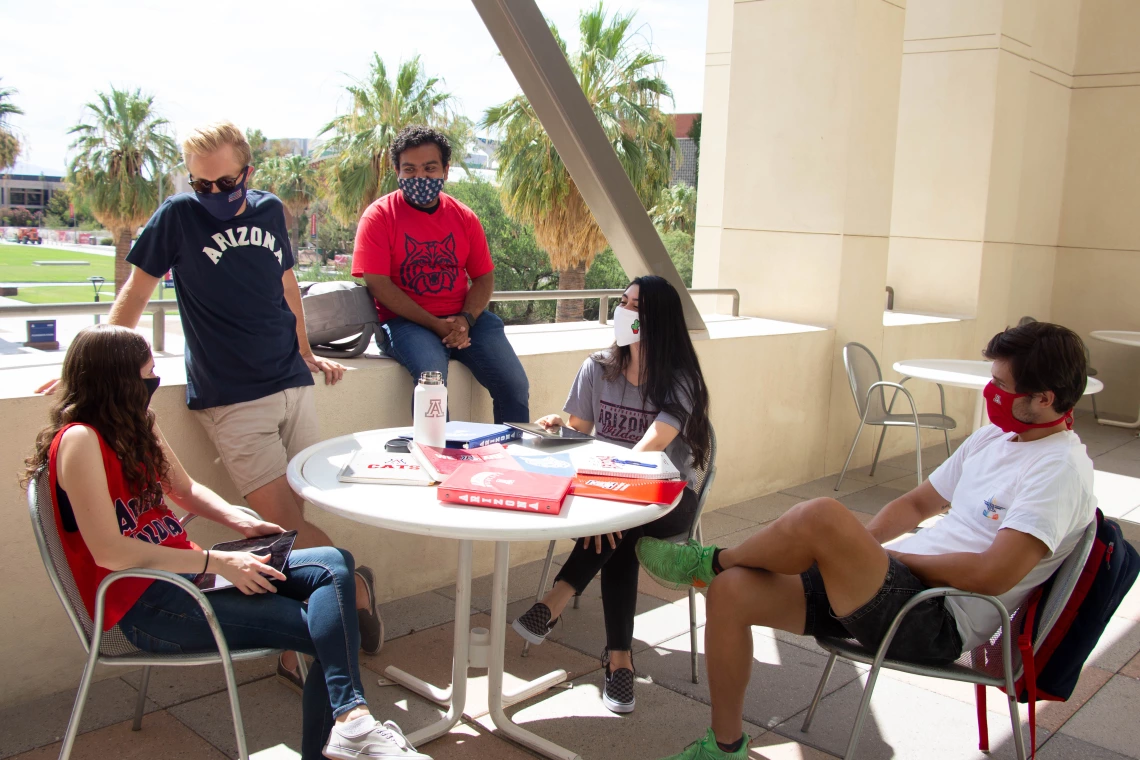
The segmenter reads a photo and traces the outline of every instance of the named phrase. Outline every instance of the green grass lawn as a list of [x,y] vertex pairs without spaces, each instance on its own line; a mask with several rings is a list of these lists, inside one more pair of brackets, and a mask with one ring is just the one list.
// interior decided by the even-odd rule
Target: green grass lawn
[[[0,244],[0,282],[83,282],[92,276],[102,276],[109,282],[114,280],[114,258],[54,248],[44,245]],[[47,260],[83,261],[90,262],[85,266],[37,266],[33,262]]]
[[[92,287],[49,286],[25,287],[19,288],[18,295],[13,297],[16,300],[34,304],[53,303],[75,303],[79,302],[94,303],[94,292]],[[102,287],[100,294],[100,302],[106,302],[114,300],[114,283],[110,281]],[[176,308],[175,293],[170,289],[164,289],[164,300],[170,301],[172,308]],[[159,290],[157,286],[151,300],[156,300],[160,299]]]

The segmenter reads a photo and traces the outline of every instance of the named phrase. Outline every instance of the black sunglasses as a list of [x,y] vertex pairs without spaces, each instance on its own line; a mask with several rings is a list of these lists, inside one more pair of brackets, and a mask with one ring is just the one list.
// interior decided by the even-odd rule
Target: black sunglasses
[[216,185],[221,192],[229,192],[233,190],[244,180],[248,166],[245,166],[238,174],[233,177],[223,177],[216,180],[194,179],[191,174],[189,181],[190,186],[198,193],[207,194],[212,192],[212,188]]

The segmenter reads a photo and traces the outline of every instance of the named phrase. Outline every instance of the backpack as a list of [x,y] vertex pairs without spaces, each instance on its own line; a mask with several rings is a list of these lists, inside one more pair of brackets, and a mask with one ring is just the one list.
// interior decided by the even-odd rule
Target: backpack
[[379,320],[374,301],[366,287],[352,281],[329,281],[316,283],[300,283],[303,310],[309,343],[315,354],[330,358],[350,358],[358,356],[366,350],[370,341],[379,329]]
[[[1072,695],[1084,664],[1099,640],[1112,616],[1140,573],[1140,553],[1124,539],[1119,524],[1105,517],[1098,507],[1096,511],[1096,533],[1090,552],[1075,587],[1054,625],[1035,652],[1032,645],[1039,632],[1041,603],[1047,597],[1057,576],[1051,578],[1031,594],[1023,610],[1024,624],[1016,643],[1024,665],[1024,673],[1014,684],[1019,702],[1028,702],[1031,743],[1035,757],[1036,735],[1035,704],[1036,700],[1065,701]],[[978,686],[977,693],[979,708],[979,727],[984,751],[989,748],[985,727],[985,686]]]

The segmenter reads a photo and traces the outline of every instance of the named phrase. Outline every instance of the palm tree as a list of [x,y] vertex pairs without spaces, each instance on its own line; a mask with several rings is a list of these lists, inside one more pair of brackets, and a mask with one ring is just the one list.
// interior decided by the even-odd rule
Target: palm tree
[[302,231],[299,226],[302,215],[317,196],[319,175],[307,156],[299,155],[269,158],[263,161],[261,169],[257,173],[261,186],[273,193],[281,200],[290,218],[293,248],[296,253],[302,239]]
[[109,93],[97,93],[97,99],[85,105],[85,119],[68,131],[77,136],[71,147],[79,150],[69,166],[69,182],[76,192],[85,197],[96,219],[112,232],[115,243],[115,292],[119,291],[131,272],[126,260],[134,231],[150,217],[158,203],[158,178],[164,185],[164,195],[169,195],[170,184],[165,169],[179,163],[179,151],[168,131],[169,122],[155,113],[153,96],[142,94],[140,90],[121,91],[112,87]]
[[[601,2],[593,9],[579,13],[581,48],[567,59],[587,99],[644,205],[651,206],[670,177],[670,152],[676,148],[672,119],[660,110],[661,98],[672,98],[671,90],[659,74],[663,58],[649,51],[632,27],[634,13],[608,15]],[[595,257],[608,246],[605,238],[528,100],[521,94],[487,110],[481,125],[497,132],[500,138],[498,177],[506,211],[513,219],[534,225],[536,239],[559,272],[559,289],[572,290],[584,288],[585,274]],[[557,321],[574,321],[582,319],[582,301],[559,300]],[[551,30],[565,54],[567,47],[553,26]]]
[[12,115],[22,115],[24,111],[11,102],[11,96],[18,92],[13,88],[0,87],[0,171],[3,171],[14,165],[20,150],[20,143],[8,121],[8,117]]
[[695,188],[684,184],[676,184],[665,188],[661,191],[657,203],[650,211],[653,223],[664,233],[676,230],[693,234],[695,226],[697,192]]
[[331,211],[344,223],[354,223],[375,199],[395,189],[397,185],[388,149],[393,138],[405,127],[412,124],[428,124],[451,134],[456,121],[452,112],[453,96],[439,89],[441,79],[427,76],[419,56],[401,63],[394,80],[390,80],[384,61],[375,53],[367,80],[355,82],[345,88],[352,100],[351,111],[335,118],[322,128],[320,135],[333,133],[323,151]]

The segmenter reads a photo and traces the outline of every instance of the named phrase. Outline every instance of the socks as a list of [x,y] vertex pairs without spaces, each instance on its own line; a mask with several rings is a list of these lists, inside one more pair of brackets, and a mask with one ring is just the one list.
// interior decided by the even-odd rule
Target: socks
[[722,550],[718,548],[713,552],[712,563],[712,569],[715,576],[723,572],[723,569],[719,562],[719,557]]
[[741,737],[731,744],[725,744],[718,741],[717,745],[719,749],[726,753],[731,754],[738,752],[742,746],[744,741],[744,737],[742,733]]

